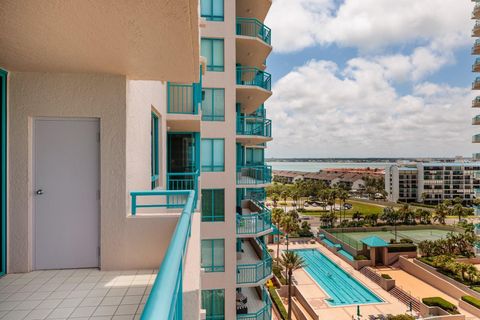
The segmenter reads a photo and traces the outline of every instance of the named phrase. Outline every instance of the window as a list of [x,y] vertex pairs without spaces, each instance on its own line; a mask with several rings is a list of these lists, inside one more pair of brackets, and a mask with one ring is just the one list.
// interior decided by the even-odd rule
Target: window
[[224,121],[225,107],[225,93],[223,88],[204,88],[205,94],[204,99],[202,103],[202,120],[207,121]]
[[158,131],[159,133],[158,126],[159,126],[158,121],[158,116],[152,112],[151,115],[151,188],[154,189],[158,187],[159,179],[159,146]]
[[225,204],[224,203],[224,189],[203,189],[202,192],[202,221],[209,222],[224,221]]
[[224,0],[201,0],[201,17],[205,18],[208,21],[223,21],[224,19]]
[[254,148],[246,148],[246,165],[263,165],[264,163],[264,149]]
[[213,290],[202,290],[201,296],[202,304],[202,309],[206,309],[206,320],[224,320],[225,318],[224,314],[225,304],[225,289],[215,289]]
[[224,171],[224,139],[201,139],[201,161],[202,171],[207,172],[219,172]]
[[201,240],[201,267],[205,269],[206,272],[224,272],[224,239],[210,239],[206,240]]
[[207,71],[222,72],[224,71],[224,39],[219,39],[201,38],[201,55],[207,59]]

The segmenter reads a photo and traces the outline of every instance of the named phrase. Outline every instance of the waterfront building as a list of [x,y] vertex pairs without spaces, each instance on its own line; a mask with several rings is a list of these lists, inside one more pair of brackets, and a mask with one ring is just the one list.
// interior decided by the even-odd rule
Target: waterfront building
[[[267,58],[271,50],[271,30],[263,24],[271,4],[271,0],[215,0],[141,1],[61,2],[57,1],[30,3],[9,0],[2,2],[2,50],[0,54],[2,169],[0,272],[6,282],[18,278],[17,273],[26,273],[25,278],[66,276],[75,273],[97,279],[96,285],[123,298],[141,281],[141,270],[160,269],[155,279],[145,274],[146,283],[133,312],[144,319],[271,319],[271,303],[263,285],[271,276],[272,260],[266,248],[264,237],[272,231],[270,212],[264,205],[266,187],[271,181],[271,168],[264,163],[265,144],[271,140],[271,121],[267,118],[264,103],[271,95],[271,76],[265,71]],[[121,315],[119,307],[102,309],[105,316]],[[82,284],[88,294],[94,289]]]

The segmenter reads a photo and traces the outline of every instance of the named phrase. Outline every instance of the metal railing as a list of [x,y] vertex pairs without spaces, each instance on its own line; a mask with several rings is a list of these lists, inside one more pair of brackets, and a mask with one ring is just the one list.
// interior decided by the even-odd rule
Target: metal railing
[[480,160],[480,153],[474,153],[472,156],[473,160]]
[[251,116],[237,116],[237,124],[236,129],[238,135],[249,135],[256,136],[271,137],[272,134],[271,129],[271,120],[263,118]]
[[480,86],[480,77],[477,77],[472,84],[472,88],[475,88]]
[[480,134],[476,134],[478,135],[474,135],[472,138],[472,142],[477,143],[479,143],[480,141]]
[[248,320],[271,320],[272,314],[271,315],[272,309],[272,304],[269,296],[265,289],[266,288],[262,288],[262,297],[264,305],[261,309],[254,313],[241,314],[237,314],[237,319]]
[[244,165],[246,166],[237,166],[237,184],[242,185],[252,185],[267,184],[271,183],[272,175],[272,170],[271,166],[264,165],[250,166]]
[[475,106],[480,105],[480,96],[478,96],[472,100],[472,107],[477,107]]
[[257,86],[266,90],[271,91],[271,76],[270,74],[255,67],[237,66],[236,71],[236,81],[237,85]]
[[194,211],[196,191],[162,191],[166,193],[182,193],[187,196],[184,206],[171,240],[164,257],[150,294],[146,302],[141,318],[143,320],[179,320],[183,318],[183,276],[185,255],[191,232],[191,219]]
[[271,29],[266,26],[258,20],[254,18],[245,18],[237,17],[236,22],[236,34],[243,36],[256,37],[260,39],[266,43],[270,45],[271,43]]
[[237,265],[237,284],[253,284],[265,279],[272,274],[272,259],[270,256],[262,261],[256,264],[243,264]]
[[272,228],[271,211],[262,204],[257,202],[254,202],[261,210],[257,213],[243,215],[237,214],[236,229],[238,235],[252,235],[266,231]]
[[202,100],[202,88],[201,83],[187,84],[179,84],[167,82],[167,112],[171,114],[188,114],[197,115],[199,110],[199,106]]
[[480,58],[476,58],[472,66],[472,70],[473,70],[480,65]]
[[480,122],[480,115],[478,115],[472,118],[472,124],[475,124]]

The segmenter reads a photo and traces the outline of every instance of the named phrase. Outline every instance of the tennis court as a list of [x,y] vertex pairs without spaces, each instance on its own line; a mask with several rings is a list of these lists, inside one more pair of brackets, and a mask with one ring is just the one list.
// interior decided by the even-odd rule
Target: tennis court
[[[359,250],[362,248],[362,244],[360,240],[364,238],[372,236],[376,236],[381,238],[387,242],[391,239],[395,237],[394,231],[393,230],[389,231],[379,231],[357,232],[343,232],[345,233],[337,232],[331,234],[355,248]],[[399,239],[410,239],[417,244],[422,241],[427,240],[436,240],[447,237],[445,236],[452,231],[447,230],[435,229],[421,229],[413,230],[415,229],[405,230],[398,230],[397,233]]]

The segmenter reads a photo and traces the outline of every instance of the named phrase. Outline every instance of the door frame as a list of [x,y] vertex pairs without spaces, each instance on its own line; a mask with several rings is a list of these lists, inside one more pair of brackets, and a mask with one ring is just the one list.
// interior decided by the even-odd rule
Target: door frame
[[2,93],[0,102],[1,108],[1,133],[2,138],[1,161],[2,179],[1,184],[2,188],[1,197],[1,231],[0,229],[1,237],[1,250],[2,254],[0,264],[0,276],[6,274],[7,270],[7,198],[7,148],[7,78],[8,72],[4,70],[0,69],[0,89]]
[[[35,141],[36,125],[36,120],[47,120],[60,121],[64,120],[75,121],[90,121],[95,120],[98,124],[98,171],[97,175],[98,179],[97,184],[99,192],[98,211],[98,248],[101,248],[101,119],[96,117],[45,117],[40,116],[32,118],[31,143],[31,160],[32,158],[31,167],[32,179],[31,190],[32,198],[31,225],[31,263],[32,267],[31,270],[36,270],[36,234],[35,230],[36,216],[36,203],[34,197],[35,197],[36,181],[36,166],[36,145]],[[98,251],[98,268],[101,268],[101,250]]]

